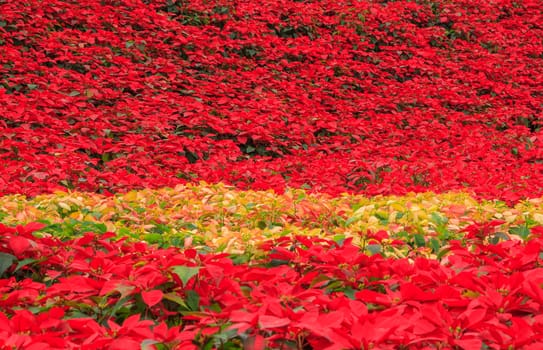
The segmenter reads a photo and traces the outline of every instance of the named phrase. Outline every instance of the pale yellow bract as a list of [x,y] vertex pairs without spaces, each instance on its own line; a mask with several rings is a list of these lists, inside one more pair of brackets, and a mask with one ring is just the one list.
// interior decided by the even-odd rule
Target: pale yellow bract
[[212,249],[231,252],[242,252],[264,240],[286,236],[300,235],[324,237],[354,237],[356,243],[363,240],[367,231],[386,230],[393,237],[398,234],[410,235],[419,233],[432,235],[440,227],[455,234],[472,223],[497,219],[506,221],[499,229],[505,233],[513,226],[543,224],[543,199],[534,199],[522,202],[510,207],[499,201],[477,200],[466,193],[412,193],[402,196],[378,196],[369,198],[359,195],[344,195],[333,197],[323,194],[311,194],[299,189],[291,189],[282,195],[271,191],[241,191],[227,185],[201,183],[194,185],[180,185],[174,188],[134,191],[109,197],[92,193],[70,192],[59,192],[28,199],[21,195],[0,196],[1,223],[13,225],[45,220],[49,223],[80,222],[104,223],[109,231],[126,234],[133,238],[155,241],[159,238],[166,241],[175,237],[182,238],[185,246],[206,246]]

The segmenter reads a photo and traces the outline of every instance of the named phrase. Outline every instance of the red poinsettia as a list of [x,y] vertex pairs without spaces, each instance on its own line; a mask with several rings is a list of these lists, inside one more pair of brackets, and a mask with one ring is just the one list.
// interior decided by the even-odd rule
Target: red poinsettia
[[484,197],[515,201],[524,197],[540,196],[543,187],[540,124],[541,36],[539,3],[502,1],[478,4],[468,1],[415,3],[408,1],[381,2],[315,1],[310,3],[270,0],[259,3],[155,1],[149,3],[88,1],[80,2],[51,1],[3,2],[0,6],[0,44],[3,50],[0,59],[0,155],[2,162],[0,193],[36,194],[65,188],[112,193],[135,188],[168,186],[187,181],[223,182],[256,189],[299,187],[336,194],[347,191],[374,194],[467,189]]

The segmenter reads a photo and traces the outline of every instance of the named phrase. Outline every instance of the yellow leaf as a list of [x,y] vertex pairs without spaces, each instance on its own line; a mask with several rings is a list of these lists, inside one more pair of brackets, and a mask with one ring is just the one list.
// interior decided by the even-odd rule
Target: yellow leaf
[[71,209],[70,205],[64,202],[58,202],[57,205],[62,208],[66,210],[70,211]]
[[539,224],[543,224],[543,214],[538,213],[534,213],[533,215],[533,219],[539,223]]

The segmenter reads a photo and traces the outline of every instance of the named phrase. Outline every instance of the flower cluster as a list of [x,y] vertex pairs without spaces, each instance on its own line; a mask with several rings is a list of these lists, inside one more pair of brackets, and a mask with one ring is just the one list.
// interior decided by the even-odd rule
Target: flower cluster
[[370,194],[387,193],[402,194],[410,191],[470,189],[485,197],[511,200],[542,195],[543,149],[540,136],[542,63],[543,53],[540,2],[503,0],[480,3],[469,1],[291,1],[267,0],[258,2],[161,0],[157,1],[31,1],[0,2],[0,193],[38,194],[63,187],[107,193],[136,188],[169,186],[193,180],[222,181],[244,188],[284,190],[287,186],[337,194],[346,191]]
[[543,108],[543,19],[540,0],[478,2],[434,0],[409,1],[291,0],[236,1],[230,0],[98,0],[0,1],[0,349],[56,349],[329,349],[540,349],[543,342],[543,146],[541,119]]
[[[293,189],[281,194],[270,191],[240,191],[230,186],[202,183],[197,185],[179,185],[174,188],[148,189],[109,196],[81,192],[45,194],[30,198],[20,195],[0,196],[0,220],[7,225],[17,225],[38,221],[47,225],[42,231],[59,238],[72,238],[90,231],[97,233],[114,232],[119,237],[127,237],[132,241],[143,241],[163,247],[190,247],[215,252],[242,253],[257,249],[260,243],[269,239],[300,236],[334,239],[338,241],[353,237],[353,243],[377,249],[376,244],[380,245],[384,254],[395,256],[409,255],[412,247],[426,248],[428,254],[437,254],[453,239],[463,239],[467,232],[476,232],[481,229],[492,236],[494,242],[506,239],[531,239],[530,230],[543,224],[543,199],[534,199],[518,202],[513,207],[496,200],[479,200],[465,193],[420,193],[401,196],[385,196],[367,197],[360,195],[345,195],[337,197]],[[491,222],[495,223],[485,228]]]
[[11,228],[0,226],[0,290],[3,294],[0,315],[0,346],[21,349],[102,349],[140,349],[240,348],[327,349],[367,348],[395,349],[401,346],[417,349],[452,346],[462,349],[488,348],[495,349],[508,347],[534,349],[543,341],[543,295],[540,286],[543,281],[541,252],[543,241],[539,236],[528,242],[506,241],[493,245],[474,237],[468,249],[455,240],[450,242],[449,252],[439,260],[423,258],[385,258],[378,254],[366,255],[349,240],[340,243],[299,237],[266,242],[262,247],[266,254],[248,261],[244,255],[202,254],[192,249],[157,249],[143,243],[133,244],[111,240],[111,234],[99,236],[91,234],[64,242],[50,237],[40,237],[41,223]]

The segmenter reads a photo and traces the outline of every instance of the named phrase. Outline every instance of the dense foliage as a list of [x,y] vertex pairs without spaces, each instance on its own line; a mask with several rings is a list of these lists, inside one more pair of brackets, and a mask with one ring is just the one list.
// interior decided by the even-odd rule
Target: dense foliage
[[42,231],[60,238],[69,238],[89,232],[101,233],[114,232],[120,237],[128,237],[133,241],[143,240],[164,247],[190,247],[207,251],[234,253],[246,253],[258,250],[260,243],[270,239],[301,236],[332,239],[339,241],[349,238],[368,253],[373,253],[368,248],[397,256],[407,256],[417,247],[419,255],[434,256],[442,251],[451,239],[463,239],[465,232],[478,228],[483,224],[492,223],[489,233],[498,233],[495,242],[508,237],[524,240],[529,239],[530,229],[543,224],[543,199],[533,199],[508,206],[502,201],[478,201],[465,193],[421,193],[402,196],[376,196],[346,195],[335,197],[323,194],[310,194],[303,190],[291,190],[283,194],[277,194],[272,191],[241,191],[219,184],[200,184],[153,190],[132,191],[112,196],[77,192],[40,195],[30,199],[20,195],[0,197],[0,218],[5,225],[13,225],[40,222],[48,225]]
[[509,207],[503,201],[477,201],[464,193],[424,194],[367,198],[359,196],[330,197],[297,190],[280,195],[269,191],[237,191],[227,186],[203,184],[172,189],[133,191],[111,197],[86,193],[57,193],[28,199],[19,195],[0,198],[0,211],[3,223],[30,222],[25,226],[0,226],[0,348],[33,349],[292,349],[396,349],[401,346],[411,349],[496,349],[503,348],[536,349],[543,340],[541,272],[543,222],[542,201],[534,199]]
[[242,187],[283,189],[288,186],[335,193],[349,191],[369,194],[468,188],[485,197],[510,200],[543,194],[540,126],[543,76],[542,7],[539,0],[478,2],[468,1],[277,1],[143,1],[137,0],[41,1],[0,1],[0,150],[1,164],[0,193],[35,194],[61,187],[91,191],[116,192],[134,188],[156,187],[200,179],[210,182],[224,181]]
[[543,342],[543,142],[541,123],[543,100],[543,3],[539,0],[454,1],[290,0],[237,1],[229,0],[0,0],[0,349],[36,350],[55,349],[249,349],[328,349],[540,349]]
[[3,348],[32,349],[86,349],[195,348],[250,349],[332,349],[361,348],[398,349],[400,345],[413,349],[444,348],[451,345],[461,349],[500,348],[509,347],[535,350],[543,340],[543,293],[540,286],[543,282],[541,226],[531,231],[537,236],[526,244],[511,240],[496,244],[487,244],[481,236],[470,237],[470,249],[455,241],[450,241],[450,253],[440,261],[424,258],[385,258],[378,254],[367,256],[348,240],[339,243],[302,237],[284,239],[261,246],[268,253],[246,265],[228,254],[200,254],[195,250],[155,249],[143,243],[129,245],[120,241],[110,241],[111,235],[96,236],[89,234],[74,240],[63,241],[50,237],[37,238],[31,233],[44,225],[32,224],[14,228],[0,227],[0,272],[11,277],[0,280],[0,290],[4,296],[0,313],[0,344]]

